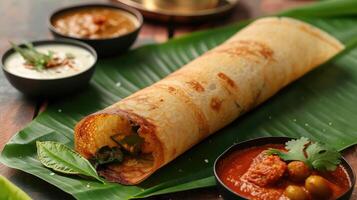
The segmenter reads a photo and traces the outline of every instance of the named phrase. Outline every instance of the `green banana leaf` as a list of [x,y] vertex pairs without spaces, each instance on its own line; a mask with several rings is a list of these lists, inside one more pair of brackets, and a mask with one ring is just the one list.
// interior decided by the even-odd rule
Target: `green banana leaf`
[[24,192],[19,188],[4,177],[0,175],[0,199],[5,200],[5,199],[12,200],[31,200],[31,198]]
[[321,28],[332,34],[346,44],[348,48],[336,58],[303,77],[280,92],[268,101],[194,147],[161,169],[142,184],[135,186],[123,186],[119,184],[109,183],[104,184],[74,176],[65,176],[53,173],[39,162],[36,157],[36,140],[50,140],[60,142],[73,147],[73,127],[80,119],[89,114],[105,107],[159,80],[208,50],[218,45],[250,22],[242,22],[226,27],[195,33],[161,44],[144,46],[117,58],[99,60],[95,74],[88,88],[75,95],[49,104],[46,110],[42,113],[24,129],[17,133],[8,143],[1,154],[0,161],[10,167],[18,169],[34,175],[54,185],[78,199],[127,199],[135,197],[143,197],[210,186],[215,186],[212,169],[213,162],[217,156],[234,143],[248,139],[265,136],[283,136],[296,137],[305,136],[315,140],[322,141],[340,150],[357,143],[357,47],[356,37],[357,33],[357,0],[329,0],[281,13],[280,15],[298,18]]

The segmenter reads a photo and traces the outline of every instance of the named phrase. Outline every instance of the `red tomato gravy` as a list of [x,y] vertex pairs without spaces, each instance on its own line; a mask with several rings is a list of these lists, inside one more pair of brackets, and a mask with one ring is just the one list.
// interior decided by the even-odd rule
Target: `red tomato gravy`
[[[265,150],[269,148],[274,148],[282,150],[285,150],[283,144],[267,144],[269,145],[258,146],[236,151],[232,153],[220,161],[217,166],[217,174],[221,181],[234,192],[248,199],[265,200],[287,200],[288,198],[283,194],[286,187],[291,184],[299,186],[304,186],[304,182],[300,183],[292,182],[285,173],[278,181],[268,186],[260,186],[249,181],[242,176],[247,172],[255,158]],[[311,173],[326,178],[332,191],[331,200],[336,199],[348,190],[351,184],[346,171],[340,164],[334,172],[320,172],[314,171]],[[265,177],[260,177],[264,182]]]

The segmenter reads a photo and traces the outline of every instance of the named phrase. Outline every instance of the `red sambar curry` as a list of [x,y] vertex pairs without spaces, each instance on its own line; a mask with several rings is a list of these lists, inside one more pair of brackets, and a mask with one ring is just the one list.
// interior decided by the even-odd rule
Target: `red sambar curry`
[[[284,195],[284,191],[289,185],[300,186],[304,189],[304,181],[298,182],[290,180],[289,176],[286,171],[286,163],[276,156],[272,155],[267,155],[263,152],[270,148],[285,150],[283,144],[267,144],[269,145],[258,146],[236,151],[227,156],[218,163],[217,174],[222,182],[233,191],[241,196],[249,199],[264,200],[288,200],[289,198]],[[324,172],[312,171],[311,174],[320,176],[326,179],[328,185],[331,190],[331,195],[326,199],[331,200],[336,199],[347,191],[351,184],[346,171],[340,164],[335,171],[329,172]],[[308,196],[307,199],[313,200],[318,198],[313,197],[307,192]]]

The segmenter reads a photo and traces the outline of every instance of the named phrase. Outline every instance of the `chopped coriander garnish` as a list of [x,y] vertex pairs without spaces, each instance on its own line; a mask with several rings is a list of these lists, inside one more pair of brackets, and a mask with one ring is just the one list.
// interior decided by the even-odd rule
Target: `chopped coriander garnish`
[[70,53],[66,53],[65,55],[67,59],[74,59],[75,58],[74,54]]
[[267,152],[267,154],[271,155],[273,154],[279,156],[283,160],[288,161],[292,161],[296,160],[301,161],[308,165],[312,169],[320,171],[334,171],[339,163],[340,165],[341,154],[336,150],[324,144],[317,142],[313,142],[307,138],[303,137],[299,139],[291,140],[287,142],[285,148],[289,151],[285,152],[277,149],[270,148]]

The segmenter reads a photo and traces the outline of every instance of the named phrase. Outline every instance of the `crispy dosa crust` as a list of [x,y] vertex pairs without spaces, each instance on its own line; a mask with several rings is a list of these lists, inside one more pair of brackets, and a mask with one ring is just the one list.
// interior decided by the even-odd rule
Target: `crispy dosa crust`
[[144,180],[158,169],[178,156],[208,136],[231,122],[241,115],[263,102],[284,87],[334,56],[344,48],[340,42],[326,33],[310,25],[300,21],[288,18],[269,17],[258,20],[245,28],[217,47],[207,52],[155,84],[139,91],[103,110],[87,117],[77,124],[75,131],[75,138],[76,150],[87,158],[91,156],[102,146],[106,145],[111,146],[115,145],[107,136],[118,130],[124,132],[129,119],[143,127],[140,131],[139,135],[144,137],[152,154],[152,164],[142,163],[139,156],[137,164],[132,161],[125,161],[120,165],[112,165],[100,170],[101,174],[110,180],[125,184],[136,184]]

